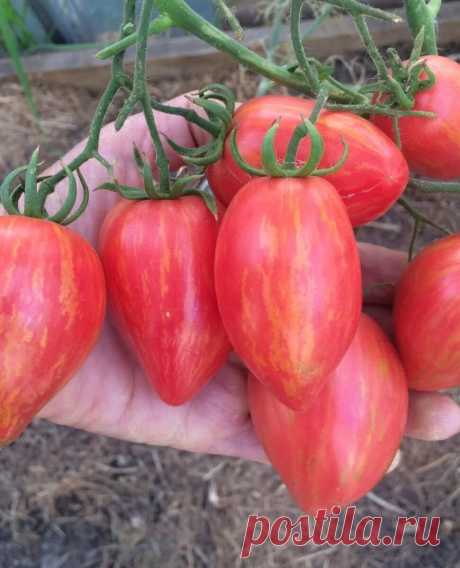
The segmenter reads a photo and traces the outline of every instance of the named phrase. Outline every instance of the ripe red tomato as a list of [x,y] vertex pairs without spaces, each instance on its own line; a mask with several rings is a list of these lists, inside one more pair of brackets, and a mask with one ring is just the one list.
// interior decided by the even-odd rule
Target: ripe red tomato
[[[323,111],[318,119],[317,126],[325,144],[325,153],[319,167],[330,167],[338,161],[343,152],[342,139],[349,145],[349,154],[346,162],[338,172],[324,178],[332,183],[343,199],[353,225],[362,225],[384,214],[394,203],[405,189],[409,173],[406,161],[395,144],[369,121],[351,113]],[[233,126],[237,128],[237,141],[240,152],[248,163],[256,167],[261,167],[261,145],[266,132],[277,118],[282,117],[276,140],[276,151],[279,161],[284,159],[291,136],[303,117],[309,117],[315,101],[286,96],[266,96],[250,100],[241,106],[234,117]],[[232,156],[229,139],[227,139],[223,156],[220,160],[208,168],[207,175],[211,188],[223,203],[228,204],[234,196],[251,177],[238,166]],[[310,140],[306,139],[301,142],[298,153],[298,160],[303,163],[310,154]]]
[[460,288],[460,234],[439,240],[423,250],[407,268],[397,288],[394,310],[394,320],[397,343],[408,377],[410,388],[425,391],[439,390],[460,386],[460,304],[459,300]]
[[211,378],[227,358],[230,348],[219,314],[215,295],[213,269],[218,226],[200,197],[190,196],[170,201],[121,202],[109,214],[102,227],[100,242],[100,252],[107,278],[109,299],[117,327],[135,352],[151,383],[162,400],[171,405],[179,405],[191,399]]
[[329,510],[334,506],[345,506],[362,497],[378,483],[390,465],[401,441],[407,418],[408,390],[403,369],[395,349],[377,324],[368,317],[363,315],[356,335],[351,346],[338,367],[329,377],[325,387],[309,409],[304,412],[294,412],[280,402],[258,381],[251,377],[249,381],[249,395],[250,411],[256,432],[273,466],[277,470],[299,507],[311,514],[322,508]]
[[[402,151],[408,162],[410,167],[415,173],[443,180],[450,180],[460,177],[460,108],[458,102],[460,91],[460,64],[446,57],[430,55],[422,58],[436,77],[436,82],[431,88],[420,91],[415,97],[415,105],[412,110],[429,111],[436,113],[436,118],[408,117],[402,117],[399,121]],[[387,134],[394,139],[394,133],[391,119],[381,116],[375,116],[372,121]]]
[[2,216],[0,223],[0,444],[11,442],[22,433],[32,419],[81,366],[97,340],[105,315],[106,294],[103,270],[97,254],[86,241],[74,232],[48,221],[16,216]]
[[328,374],[336,367],[348,348],[357,329],[362,301],[360,263],[352,228],[344,206],[333,186],[322,178],[292,179],[257,178],[249,183],[236,195],[225,214],[217,241],[215,274],[217,298],[223,321],[233,347],[251,371],[285,403],[295,409],[303,408],[321,389]]

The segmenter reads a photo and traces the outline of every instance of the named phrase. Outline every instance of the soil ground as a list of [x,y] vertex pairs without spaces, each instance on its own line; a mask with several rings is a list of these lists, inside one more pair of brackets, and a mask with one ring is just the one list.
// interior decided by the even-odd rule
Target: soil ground
[[[270,466],[127,443],[37,421],[16,444],[1,451],[0,489],[0,568],[73,568],[232,567],[240,565],[239,554],[248,513],[296,517],[300,514]],[[384,529],[391,532],[397,514],[419,515],[426,514],[441,515],[441,545],[435,549],[417,547],[408,539],[403,546],[391,548],[329,547],[275,548],[269,545],[260,547],[246,565],[258,567],[284,566],[329,567],[379,566],[406,567],[422,565],[429,567],[460,567],[460,438],[440,443],[427,443],[411,440],[403,441],[401,465],[358,503],[358,515],[384,515]],[[43,117],[42,134],[36,131],[17,84],[4,82],[0,87],[0,179],[12,168],[24,163],[38,142],[41,146],[41,156],[50,163],[85,135],[97,99],[86,90],[35,84],[34,89]],[[396,206],[382,219],[360,232],[360,239],[399,249],[406,249],[410,236],[410,222]],[[164,82],[151,86],[163,99],[218,79],[234,87],[241,101],[254,93],[256,84],[252,77],[241,72],[229,73],[222,72],[222,76],[186,78],[176,82]],[[458,231],[458,202],[419,201],[418,208]],[[344,73],[360,74],[367,67],[359,59],[338,62]],[[427,229],[419,242],[427,242],[439,235]]]

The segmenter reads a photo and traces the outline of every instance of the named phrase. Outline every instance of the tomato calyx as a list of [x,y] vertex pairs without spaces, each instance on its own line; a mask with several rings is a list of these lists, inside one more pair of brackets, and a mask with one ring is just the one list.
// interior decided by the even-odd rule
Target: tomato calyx
[[412,110],[415,104],[415,97],[418,92],[431,88],[435,84],[436,80],[435,76],[425,61],[421,58],[425,35],[425,28],[422,27],[415,39],[413,48],[408,61],[403,62],[394,48],[389,48],[387,51],[389,67],[391,71],[386,80],[391,84],[392,89],[384,88],[379,90],[377,97],[378,101],[384,100],[385,104],[391,107],[401,108],[407,110]]
[[206,113],[207,117],[208,128],[205,128],[211,136],[211,140],[205,144],[197,148],[190,148],[179,145],[168,137],[166,139],[168,143],[178,155],[182,157],[184,162],[188,165],[204,168],[219,160],[223,153],[225,140],[226,136],[234,115],[236,103],[236,98],[233,92],[227,87],[218,83],[209,85],[198,92],[198,97],[192,98],[188,98],[192,103],[200,108]]
[[[141,177],[144,181],[143,188],[120,184],[114,177],[111,182],[106,182],[97,188],[116,192],[126,199],[131,200],[144,200],[148,199],[159,200],[175,199],[189,195],[196,195],[202,198],[210,212],[217,218],[217,205],[215,197],[204,178],[204,171],[207,166],[219,160],[223,152],[226,135],[233,118],[236,104],[235,94],[225,86],[217,83],[209,85],[198,92],[198,96],[190,99],[193,104],[204,112],[207,118],[198,115],[195,110],[190,109],[179,112],[183,117],[205,130],[211,137],[210,141],[197,148],[189,148],[178,144],[165,135],[164,136],[171,147],[182,159],[185,164],[175,175],[169,175],[166,180],[161,176],[157,182],[153,175],[151,165],[147,158],[134,146],[134,159]],[[176,108],[164,106],[161,111],[176,114]]]
[[[41,165],[39,161],[39,149],[37,148],[33,153],[28,165],[22,166],[16,169],[8,175],[0,186],[0,202],[9,215],[23,216],[47,220],[63,225],[69,225],[82,215],[89,203],[89,188],[80,170],[76,169],[83,193],[82,199],[79,206],[75,209],[78,197],[77,184],[74,173],[67,165],[62,166],[68,180],[68,192],[63,204],[55,213],[49,214],[46,208],[46,201],[53,192],[55,188],[46,183],[50,176],[38,176],[38,170]],[[21,174],[26,174],[21,178]]]
[[144,182],[144,188],[120,184],[117,179],[113,178],[111,182],[106,182],[97,187],[96,190],[106,190],[118,193],[125,199],[137,201],[148,200],[172,200],[187,196],[194,195],[198,196],[203,199],[207,207],[214,217],[217,218],[217,203],[214,195],[205,179],[202,171],[198,170],[195,172],[190,173],[186,166],[179,169],[175,175],[170,176],[167,192],[162,188],[161,181],[157,182],[154,178],[150,164],[143,154],[134,146],[134,158],[140,174]]
[[[262,160],[262,168],[255,167],[246,162],[238,149],[237,138],[237,128],[233,129],[230,135],[230,145],[233,157],[239,167],[251,175],[255,176],[279,178],[287,177],[294,178],[313,176],[325,176],[337,172],[344,164],[348,156],[349,147],[342,137],[343,152],[336,164],[327,168],[317,168],[324,154],[324,142],[315,124],[318,117],[327,100],[327,94],[324,90],[318,97],[317,102],[308,119],[301,115],[301,121],[294,131],[288,145],[283,163],[279,161],[276,154],[276,136],[281,123],[281,117],[276,120],[267,132],[263,140],[261,156]],[[298,166],[296,158],[301,141],[307,137],[311,138],[311,148],[308,160],[304,163]]]

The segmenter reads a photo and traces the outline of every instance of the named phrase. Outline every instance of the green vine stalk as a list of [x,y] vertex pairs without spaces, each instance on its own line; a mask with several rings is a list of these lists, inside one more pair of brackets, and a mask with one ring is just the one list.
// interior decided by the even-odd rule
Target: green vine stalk
[[[267,91],[273,84],[282,85],[304,96],[313,96],[317,99],[316,112],[323,108],[365,115],[377,114],[392,117],[397,134],[399,119],[405,116],[434,117],[433,113],[413,110],[414,98],[418,91],[433,85],[434,77],[419,58],[423,54],[436,52],[436,19],[442,0],[405,0],[407,22],[415,40],[409,66],[403,63],[394,48],[382,53],[377,46],[368,26],[367,18],[374,18],[388,22],[399,22],[401,17],[356,0],[326,0],[316,20],[306,29],[302,22],[302,10],[306,0],[277,0],[274,21],[265,56],[250,49],[242,43],[243,31],[234,12],[225,0],[211,0],[229,24],[231,32],[227,33],[206,20],[192,9],[186,0],[124,0],[124,13],[118,40],[97,52],[98,59],[111,59],[111,77],[101,97],[91,123],[87,141],[80,154],[47,179],[39,175],[38,153],[34,153],[28,166],[24,166],[9,174],[1,186],[0,200],[9,213],[41,217],[65,224],[76,219],[86,208],[89,196],[80,168],[89,160],[97,159],[113,178],[113,168],[99,151],[100,135],[113,100],[120,93],[123,97],[122,106],[115,123],[116,130],[122,129],[129,116],[139,110],[143,113],[154,150],[158,181],[154,177],[147,159],[136,148],[134,158],[144,182],[144,189],[122,186],[115,178],[105,184],[104,189],[115,191],[129,199],[169,199],[192,193],[201,195],[210,209],[216,211],[215,201],[208,188],[200,190],[205,168],[222,156],[226,136],[231,126],[235,105],[234,95],[222,85],[212,85],[196,94],[195,107],[183,108],[163,103],[150,94],[147,82],[147,49],[149,38],[175,28],[183,30],[233,58],[240,64],[262,77],[259,94]],[[354,21],[359,37],[375,68],[376,80],[358,87],[347,85],[333,76],[333,70],[306,52],[304,43],[305,35],[324,21],[332,11],[337,9],[349,15]],[[284,164],[278,164],[274,158],[271,144],[277,129],[277,124],[269,131],[264,147],[265,164],[273,175],[321,175],[329,172],[316,169],[317,160],[313,159],[302,167],[294,169],[291,161],[301,137],[309,135],[317,151],[322,147],[313,124],[318,116],[314,114],[295,133]],[[183,148],[171,140],[162,138],[157,125],[154,111],[179,116],[209,133],[209,140],[201,148]],[[460,192],[460,184],[413,179],[410,185],[421,192]],[[52,216],[48,215],[46,201],[64,179],[68,180],[63,208]],[[288,15],[293,61],[277,62],[278,49],[284,40],[284,21]],[[169,144],[183,159],[186,169],[176,173],[171,171],[165,144]],[[136,46],[134,74],[130,74],[124,66],[125,51],[131,46]],[[400,202],[414,218],[417,229],[428,221],[406,202]],[[75,212],[77,177],[83,189],[83,199]],[[340,167],[347,152],[344,147],[344,155],[335,167]],[[233,150],[239,160],[235,141]],[[155,8],[160,14],[152,17]],[[20,211],[21,195],[24,203]]]

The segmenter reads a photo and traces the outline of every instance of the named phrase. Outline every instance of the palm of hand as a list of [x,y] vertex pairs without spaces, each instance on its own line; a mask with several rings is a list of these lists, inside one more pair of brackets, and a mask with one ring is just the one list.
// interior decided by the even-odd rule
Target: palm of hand
[[[236,456],[265,461],[265,455],[256,438],[251,424],[246,396],[246,383],[245,370],[236,364],[228,363],[219,374],[194,400],[180,407],[168,407],[154,393],[134,358],[127,352],[110,324],[106,323],[100,340],[83,367],[77,374],[41,412],[40,416],[55,422],[115,437],[137,442],[170,446],[186,450]],[[114,165],[115,176],[122,184],[139,185],[141,181],[132,158],[133,143],[154,163],[153,152],[142,117],[137,116],[128,121],[121,134],[116,136],[111,125],[102,132],[100,151],[102,155]],[[447,437],[460,430],[460,409],[447,397],[435,393],[414,395],[408,429],[419,437],[430,439]],[[396,282],[405,262],[403,255],[364,244],[361,249],[365,286],[368,290],[368,300],[380,306],[374,308],[374,314],[382,320],[388,319],[389,310],[382,306],[391,300],[391,288],[375,285],[384,282]],[[106,192],[97,192],[92,195],[91,207],[73,227],[95,245],[102,220],[118,197]],[[190,130],[186,122],[179,118],[158,115],[159,130],[182,145],[193,146],[201,136],[200,132]],[[91,190],[107,180],[107,173],[99,163],[92,161],[83,166],[82,170]],[[179,165],[178,158],[171,154],[172,168]],[[441,428],[436,418],[441,412],[444,420]],[[187,101],[182,98],[173,103],[187,105]],[[66,157],[65,162],[78,151],[78,147]]]

